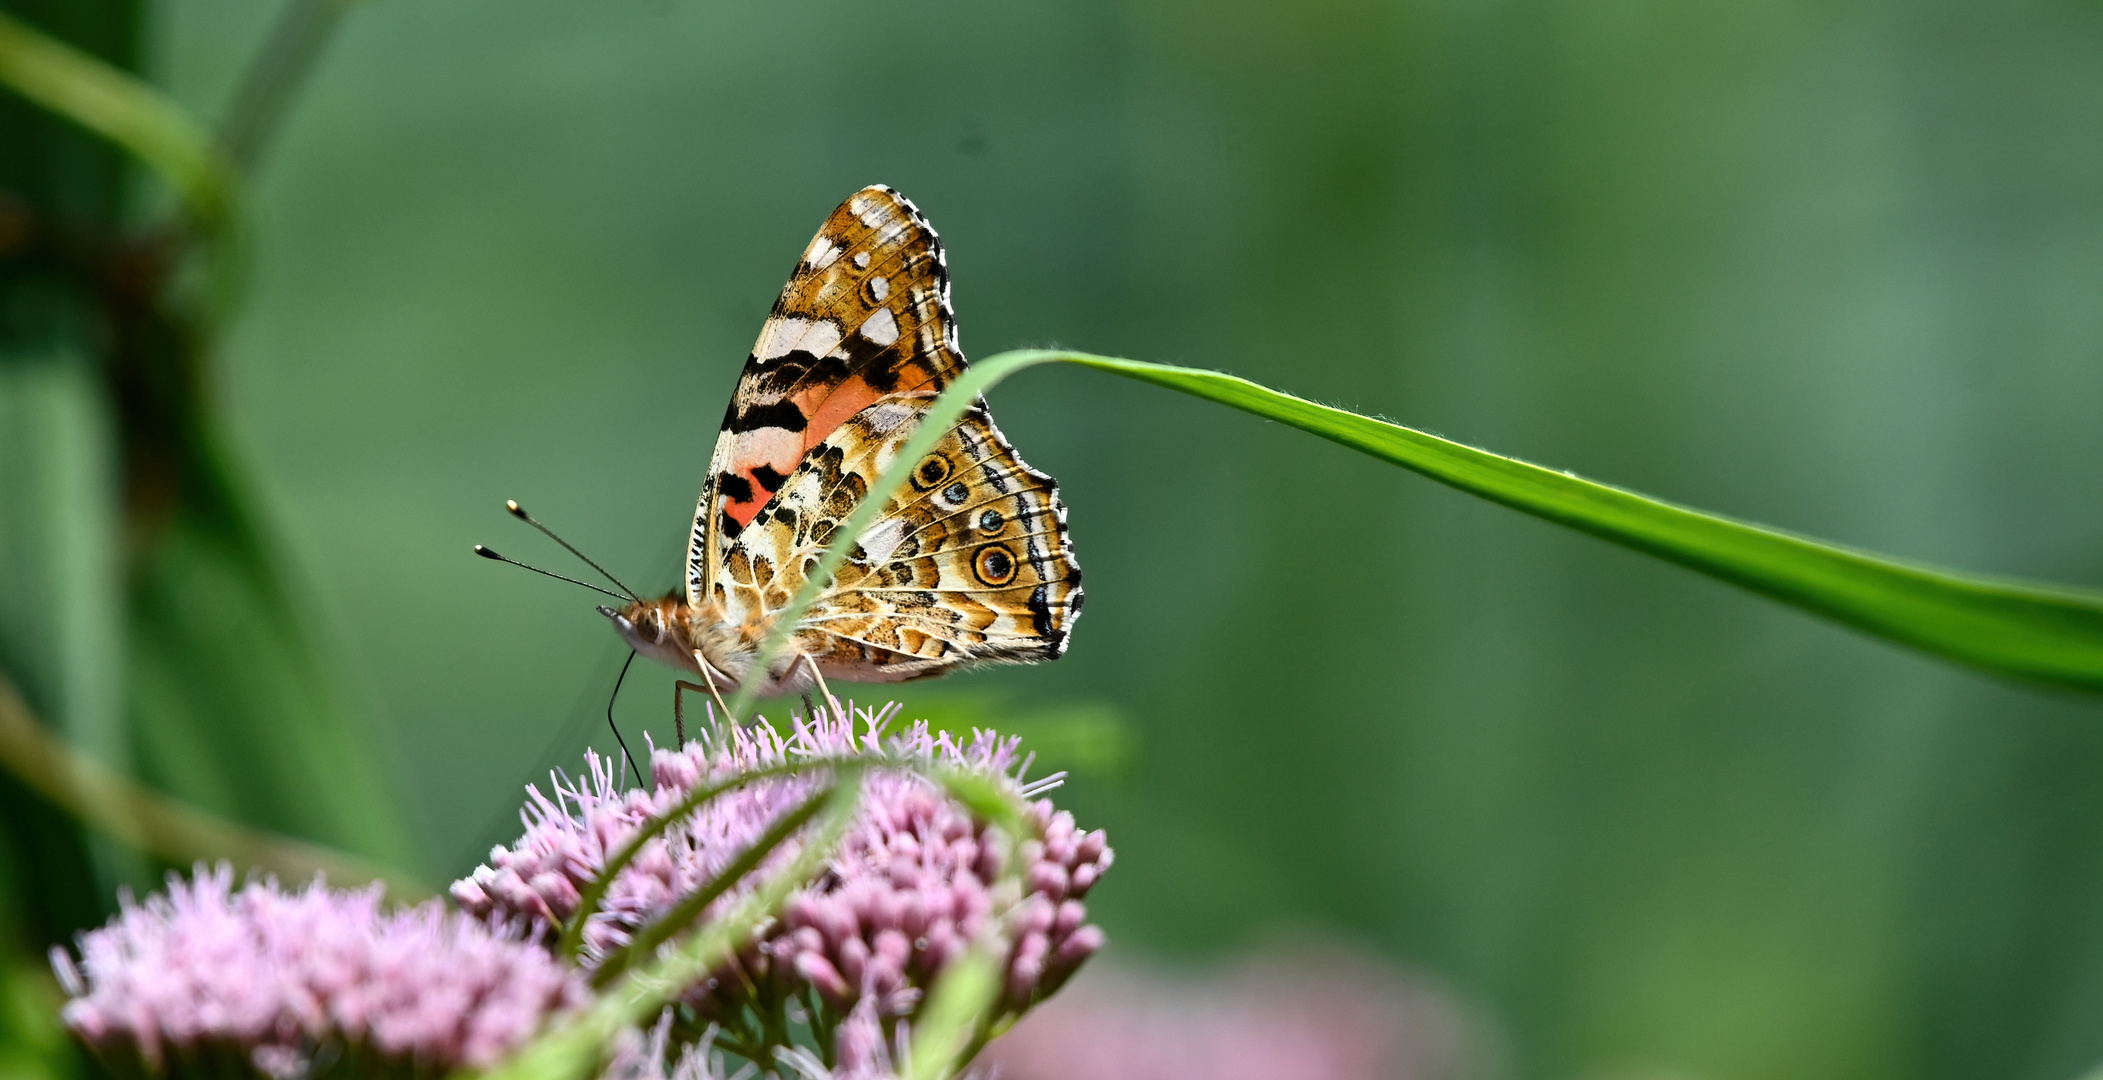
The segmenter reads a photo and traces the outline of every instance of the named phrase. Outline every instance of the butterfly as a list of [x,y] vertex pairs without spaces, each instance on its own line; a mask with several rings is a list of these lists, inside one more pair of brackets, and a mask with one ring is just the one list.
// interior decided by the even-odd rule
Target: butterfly
[[979,399],[910,472],[764,672],[753,670],[774,618],[804,583],[839,528],[894,460],[937,395],[964,371],[942,243],[920,210],[895,190],[876,185],[851,194],[830,216],[806,249],[762,327],[729,403],[697,505],[688,550],[685,587],[663,598],[600,608],[633,650],[696,675],[718,696],[753,682],[762,698],[801,692],[832,679],[883,683],[922,678],[979,665],[1049,661],[1063,655],[1084,597],[1055,480],[1023,463]]

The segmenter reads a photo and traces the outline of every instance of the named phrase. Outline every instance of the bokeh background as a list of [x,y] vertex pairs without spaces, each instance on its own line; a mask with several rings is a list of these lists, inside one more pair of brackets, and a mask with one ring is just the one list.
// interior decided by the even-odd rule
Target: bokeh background
[[[563,554],[500,512],[515,497],[637,587],[669,588],[721,408],[766,309],[818,222],[850,190],[883,181],[911,195],[945,236],[966,351],[1049,344],[1209,367],[1679,501],[1921,561],[2096,587],[2103,574],[2103,7],[2065,0],[1440,2],[1173,0],[1016,5],[825,0],[375,0],[350,10],[253,183],[250,291],[209,357],[229,448],[339,706],[341,745],[295,769],[272,755],[268,722],[231,738],[206,701],[171,720],[165,684],[197,674],[150,629],[80,628],[67,648],[128,663],[76,670],[35,651],[62,605],[16,574],[8,662],[46,672],[45,712],[101,716],[75,739],[201,805],[454,877],[514,830],[520,788],[607,738],[600,712],[624,654],[582,591],[472,558],[475,541],[567,571]],[[1299,433],[1142,385],[1052,368],[995,390],[995,414],[1027,460],[1061,479],[1090,602],[1066,660],[904,690],[909,712],[1044,730],[1047,767],[1076,769],[1061,803],[1112,835],[1119,866],[1092,899],[1119,955],[1192,965],[1290,934],[1348,941],[1430,974],[1482,1015],[1508,1078],[2070,1079],[2103,1059],[2103,704],[1982,677],[1869,641],[1680,570],[1466,497]],[[277,8],[260,0],[158,0],[97,33],[201,116],[217,116]],[[0,505],[22,535],[33,509],[110,487],[95,396],[13,341],[13,446],[67,446],[79,478]],[[30,947],[101,916],[34,893],[37,851],[18,838],[9,864]],[[619,701],[624,730],[668,736],[670,675],[637,667]],[[91,842],[85,881],[152,880],[147,869]],[[76,588],[118,592],[80,555]]]

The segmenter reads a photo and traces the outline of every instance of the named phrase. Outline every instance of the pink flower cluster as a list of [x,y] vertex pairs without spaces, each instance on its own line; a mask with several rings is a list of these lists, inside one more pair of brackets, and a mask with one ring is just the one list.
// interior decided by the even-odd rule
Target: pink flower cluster
[[[917,1003],[920,990],[966,950],[995,914],[991,884],[1002,870],[1002,846],[986,842],[982,825],[927,784],[903,774],[879,774],[868,781],[868,806],[825,881],[791,899],[779,932],[742,954],[743,974],[756,981],[774,979],[785,992],[807,983],[832,1010],[845,1015],[867,996],[882,1017],[906,1016]],[[1040,800],[1030,805],[1031,821],[1044,837],[1023,842],[1024,896],[1000,930],[1010,946],[1004,1009],[1018,1013],[1057,987],[1104,944],[1100,929],[1087,924],[1083,897],[1110,860],[1101,832],[1080,834],[1069,815]],[[734,983],[718,983],[698,1005],[709,1016],[712,1007],[735,1003]]]
[[[1085,833],[1043,799],[1029,803],[1035,834],[1020,844],[1022,892],[995,903],[1005,844],[936,785],[908,770],[874,768],[863,780],[863,806],[824,877],[794,897],[779,922],[740,954],[738,966],[695,988],[688,1001],[702,1018],[728,1018],[755,999],[786,1000],[808,986],[837,1019],[846,1017],[867,998],[885,1018],[910,1015],[928,983],[988,928],[1009,943],[1006,1007],[1018,1012],[1054,989],[1104,943],[1100,930],[1087,924],[1084,896],[1113,860],[1101,832]],[[652,754],[653,791],[620,791],[617,764],[593,758],[586,783],[557,784],[553,800],[533,790],[523,839],[453,886],[454,898],[471,913],[526,917],[553,928],[576,913],[581,891],[644,824],[668,812],[698,785],[789,761],[845,757],[965,769],[1010,783],[1027,799],[1056,786],[1059,776],[1024,784],[1016,740],[981,730],[963,742],[918,722],[886,735],[898,707],[872,711],[827,710],[785,735],[766,725],[722,731],[714,746],[699,742]],[[818,781],[799,776],[758,782],[718,798],[643,848],[617,878],[584,934],[589,964],[627,941],[636,929],[712,879],[781,816],[806,799]],[[777,863],[793,856],[793,841],[773,856]]]
[[[818,1080],[891,1080],[925,990],[976,942],[1006,948],[1005,1015],[1021,1014],[1061,984],[1104,943],[1082,899],[1113,860],[1101,832],[1085,833],[1042,797],[1061,777],[1026,782],[1016,740],[981,731],[962,741],[918,723],[887,734],[897,706],[871,712],[834,709],[781,735],[774,727],[730,728],[680,750],[654,752],[652,789],[622,791],[617,764],[590,756],[584,782],[557,781],[552,799],[532,790],[524,837],[451,889],[464,914],[434,902],[395,911],[383,906],[380,888],[332,891],[319,882],[291,892],[268,880],[236,887],[232,868],[202,869],[141,904],[125,897],[119,917],[80,939],[79,959],[55,949],[52,961],[69,994],[65,1022],[118,1072],[184,1076],[434,1075],[492,1064],[544,1028],[552,1017],[590,1001],[590,971],[654,920],[718,877],[760,837],[829,781],[823,763],[851,758],[862,764],[860,808],[818,876],[723,968],[691,988],[651,1036],[638,1032],[611,1058],[608,1077],[639,1080],[718,1080],[728,1051],[778,1076]],[[757,769],[804,762],[820,768],[746,783],[673,822],[620,871],[585,929],[580,968],[549,949],[615,851],[680,807],[692,792]],[[935,768],[973,773],[1024,800],[1023,837],[1005,837],[926,775]],[[800,851],[794,837],[717,903],[727,906]],[[799,1023],[817,1036],[823,1055],[787,1044]]]
[[212,870],[201,867],[189,881],[171,877],[169,890],[138,905],[127,898],[113,923],[82,936],[78,965],[64,950],[53,950],[53,962],[71,997],[62,1014],[69,1028],[115,1064],[129,1063],[159,1074],[173,1062],[203,1075],[249,1069],[280,1076],[303,1075],[317,1055],[355,1054],[420,1072],[487,1065],[534,1034],[553,1013],[583,1003],[588,988],[544,948],[432,903],[390,912],[382,909],[380,889],[330,890],[318,881],[292,893],[271,881],[249,883],[235,891],[231,866]]

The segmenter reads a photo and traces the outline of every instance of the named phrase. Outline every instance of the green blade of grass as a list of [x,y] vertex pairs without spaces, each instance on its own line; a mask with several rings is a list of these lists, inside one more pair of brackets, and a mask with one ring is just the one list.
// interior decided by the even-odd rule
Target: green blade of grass
[[204,128],[164,94],[130,74],[0,13],[0,82],[39,105],[111,141],[147,165],[180,196],[194,218],[209,231],[221,232],[232,226],[236,187],[233,173]]
[[832,759],[814,759],[807,761],[796,761],[747,771],[715,783],[697,785],[682,801],[643,825],[614,853],[581,892],[576,911],[566,923],[556,951],[566,960],[575,961],[580,954],[585,928],[592,916],[598,912],[607,892],[623,870],[635,859],[646,844],[717,797],[762,780],[792,775],[835,765]]
[[981,1042],[980,1035],[1001,993],[1001,957],[991,948],[980,942],[937,980],[913,1033],[905,1080],[950,1080],[970,1059]]
[[[1478,496],[1684,566],[1880,637],[1989,672],[2088,691],[2103,691],[2103,592],[1968,575],[1897,560],[1695,510],[1294,396],[1221,372],[1063,351],[1017,350],[974,364],[931,405],[917,430],[836,535],[816,570],[775,620],[756,662],[765,671],[801,617],[917,463],[983,392],[1020,370],[1048,363],[1072,363],[1177,390],[1303,430]],[[731,710],[741,714],[751,695],[742,689]]]
[[[964,957],[934,982],[926,1006],[917,1014],[903,1080],[952,1080],[1015,1014],[999,1011],[1008,946],[990,932],[974,943]],[[932,774],[953,799],[996,828],[989,838],[1002,844],[1002,871],[993,883],[995,894],[1021,898],[1028,892],[1021,879],[1024,863],[1017,850],[1024,836],[1042,836],[1031,827],[1025,815],[1026,808],[1013,790],[981,774],[943,767]],[[1001,922],[1013,915],[1012,908],[996,914]]]
[[[778,819],[771,827],[703,886],[682,898],[660,917],[638,929],[626,945],[609,955],[594,974],[594,985],[606,985],[626,971],[636,957],[652,955],[662,943],[685,930],[715,901],[755,870],[769,855],[803,828],[830,800],[833,788],[827,786],[810,796],[800,806]],[[841,783],[859,783],[858,771]]]
[[718,968],[784,906],[792,894],[824,869],[860,804],[860,783],[845,782],[835,785],[805,845],[786,866],[758,886],[729,911],[660,950],[650,962],[633,969],[600,994],[588,1008],[557,1023],[482,1075],[482,1080],[577,1080],[595,1073],[619,1032],[646,1024],[702,978]]

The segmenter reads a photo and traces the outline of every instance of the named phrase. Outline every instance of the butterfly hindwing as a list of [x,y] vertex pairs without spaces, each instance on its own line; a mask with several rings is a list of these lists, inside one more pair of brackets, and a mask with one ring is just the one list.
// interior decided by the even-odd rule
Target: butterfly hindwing
[[939,239],[917,208],[892,189],[876,185],[856,193],[837,208],[807,248],[773,308],[746,363],[724,419],[697,511],[689,552],[688,600],[698,604],[710,578],[712,559],[727,557],[729,543],[752,521],[808,453],[850,417],[887,396],[932,396],[964,369],[949,305],[947,271]]
[[[932,675],[965,664],[1040,661],[1063,654],[1070,625],[1082,605],[1079,572],[1068,545],[1064,510],[1052,479],[1021,461],[981,405],[966,413],[931,453],[913,464],[908,483],[869,527],[832,585],[798,624],[795,647],[832,675],[864,681],[888,681]],[[915,428],[927,403],[920,399],[890,399],[837,427],[778,489],[773,502],[730,544],[723,595],[734,619],[768,614],[782,606],[812,570],[827,545]]]
[[[800,259],[745,365],[720,433],[697,510],[689,553],[686,604],[696,624],[692,639],[721,673],[740,682],[773,620],[814,572],[824,550],[911,438],[938,394],[966,369],[949,303],[947,271],[938,237],[912,204],[887,187],[858,191],[834,212]],[[981,400],[953,424],[933,451],[916,462],[835,577],[793,629],[790,647],[763,677],[766,687],[788,687],[812,665],[830,678],[897,682],[975,664],[1048,660],[1062,654],[1083,598],[1055,482],[1025,464],[998,431]]]

